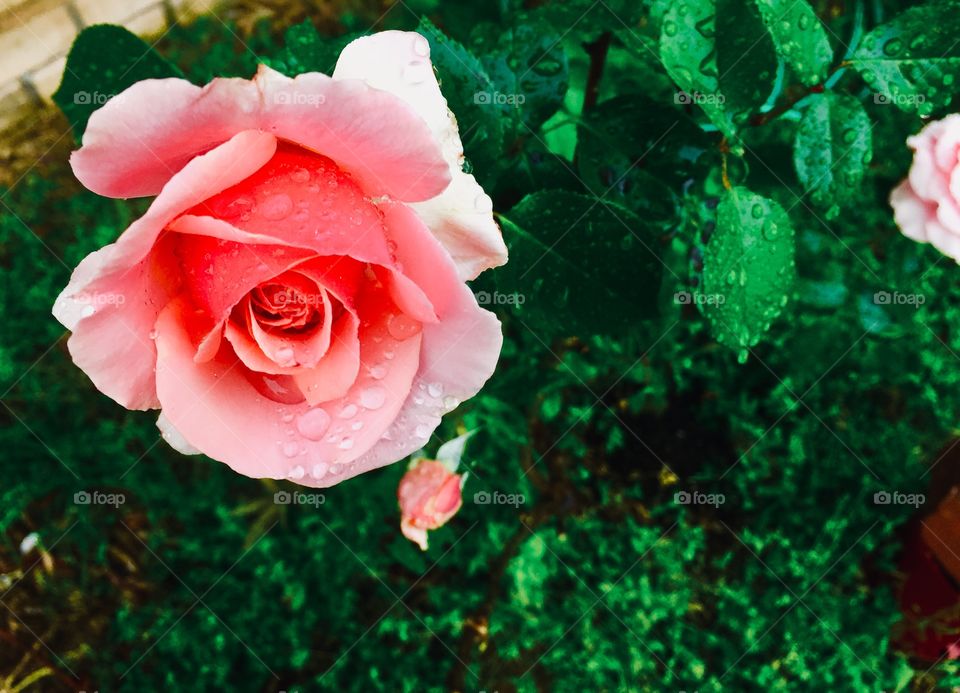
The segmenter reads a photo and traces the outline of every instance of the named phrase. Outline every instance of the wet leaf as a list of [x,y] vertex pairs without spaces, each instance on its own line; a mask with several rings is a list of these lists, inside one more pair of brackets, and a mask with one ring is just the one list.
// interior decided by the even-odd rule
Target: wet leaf
[[857,198],[866,168],[872,157],[871,123],[862,105],[853,97],[837,94],[827,93],[813,96],[799,124],[794,142],[794,162],[798,177],[815,205],[827,209],[828,218],[834,218],[841,207]]
[[809,85],[817,84],[825,80],[832,57],[832,51],[825,30],[807,0],[757,0],[763,21],[770,31],[777,51],[803,83]]
[[881,104],[891,103],[906,111],[927,115],[950,104],[956,89],[956,83],[960,73],[960,13],[954,0],[941,0],[911,8],[870,32],[863,40],[851,58],[851,62],[874,92],[874,102]]
[[776,69],[776,59],[772,40],[754,4],[745,0],[677,0],[664,15],[660,43],[661,56],[667,71],[683,92],[679,97],[681,101],[696,103],[725,136],[735,139],[738,126],[744,123],[752,111],[762,105],[771,92]]
[[787,214],[778,203],[742,187],[735,187],[725,194],[718,207],[717,224],[704,253],[703,288],[698,302],[711,324],[713,333],[717,341],[738,350],[741,362],[746,359],[748,348],[754,346],[787,304],[796,279],[794,232]]

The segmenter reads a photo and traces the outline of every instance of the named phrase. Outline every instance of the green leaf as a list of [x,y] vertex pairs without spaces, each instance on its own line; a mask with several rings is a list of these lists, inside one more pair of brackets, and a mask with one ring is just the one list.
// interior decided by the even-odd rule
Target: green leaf
[[564,0],[560,2],[545,2],[531,11],[531,15],[543,18],[555,31],[565,36],[574,35],[582,42],[594,41],[603,31],[617,31],[636,26],[644,19],[646,12],[643,3],[631,0]]
[[618,205],[572,192],[554,190],[538,192],[525,198],[510,210],[509,217],[500,216],[511,257],[508,264],[497,270],[497,281],[500,292],[521,294],[525,299],[516,308],[519,316],[541,335],[620,333],[636,320],[654,316],[661,279],[662,265],[656,253],[658,243],[653,234],[636,215]]
[[[522,19],[511,28],[489,23],[478,25],[471,34],[471,47],[480,58],[497,92],[488,95],[490,100],[504,100],[509,115],[523,123],[527,128],[535,129],[556,112],[562,103],[568,86],[568,62],[559,34],[553,31],[545,22]],[[525,129],[521,127],[520,134],[526,134]]]
[[769,29],[777,51],[802,82],[807,85],[819,84],[826,79],[833,53],[823,26],[806,0],[756,0],[764,23]]
[[867,35],[849,60],[875,93],[874,100],[878,103],[893,103],[905,111],[927,116],[937,109],[949,105],[955,92],[955,84],[960,73],[960,44],[956,39],[960,34],[960,9],[954,0],[943,0],[910,8],[890,21],[876,28]]
[[678,95],[680,102],[696,102],[721,132],[734,140],[738,126],[745,122],[753,110],[762,105],[771,92],[776,70],[776,58],[771,37],[761,21],[756,5],[746,0],[677,0],[664,16],[660,41],[661,58],[668,73],[685,93]]
[[591,193],[622,204],[648,218],[675,221],[676,209],[682,184],[694,174],[696,164],[711,146],[710,139],[691,119],[678,109],[667,108],[643,94],[628,94],[603,101],[585,115],[579,127],[577,160],[579,174],[584,184]]
[[331,75],[341,52],[346,45],[362,34],[351,33],[335,38],[322,37],[309,19],[300,23],[289,27],[284,34],[284,47],[275,58],[269,60],[270,66],[291,77],[308,72],[320,72]]
[[705,249],[702,291],[698,302],[711,324],[716,340],[738,350],[742,361],[746,359],[747,349],[755,345],[787,303],[796,278],[794,232],[787,214],[777,202],[758,195],[743,187],[735,187],[724,194],[717,211],[717,225]]
[[465,154],[478,179],[485,187],[492,184],[494,172],[499,162],[504,135],[502,118],[506,104],[498,104],[484,98],[483,94],[492,94],[497,90],[480,61],[464,46],[446,36],[426,18],[422,18],[417,31],[429,40],[431,51],[431,60],[440,80],[442,92],[457,120]]
[[71,123],[77,142],[81,139],[91,114],[106,102],[138,81],[154,78],[183,77],[182,72],[155,52],[149,44],[122,27],[106,24],[90,26],[78,35],[69,52],[62,81],[53,98]]
[[871,123],[861,103],[851,96],[831,93],[812,95],[797,129],[794,146],[794,162],[799,180],[816,205],[827,209],[828,218],[836,217],[840,207],[858,198],[861,184],[866,168],[872,157]]

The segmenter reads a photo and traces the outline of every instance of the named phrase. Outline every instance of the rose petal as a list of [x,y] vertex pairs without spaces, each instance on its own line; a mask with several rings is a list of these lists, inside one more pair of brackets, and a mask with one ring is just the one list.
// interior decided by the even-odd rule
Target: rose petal
[[[165,416],[187,441],[205,454],[225,463],[241,474],[258,478],[294,478],[301,484],[320,487],[330,486],[366,470],[352,462],[376,444],[390,423],[396,419],[417,369],[421,342],[419,335],[400,342],[390,338],[383,319],[360,329],[362,372],[346,396],[322,404],[328,426],[318,425],[316,418],[305,417],[313,408],[306,402],[287,404],[266,398],[252,385],[245,368],[229,348],[222,348],[213,361],[198,364],[193,361],[193,348],[183,324],[189,305],[177,298],[164,309],[157,323],[157,391]],[[388,316],[385,306],[372,306],[376,315]],[[388,361],[390,366],[373,374],[370,370]]]
[[909,181],[905,180],[890,193],[890,203],[894,211],[894,217],[903,234],[909,238],[921,242],[927,242],[926,223],[935,215],[935,206],[922,200],[914,193]]
[[423,328],[420,366],[411,391],[395,423],[377,445],[355,462],[356,474],[389,464],[420,449],[440,423],[442,414],[453,409],[462,401],[475,395],[494,371],[502,344],[501,325],[494,314],[479,307],[470,289],[461,282],[452,293],[453,300],[438,324],[425,324]]
[[262,65],[254,80],[220,78],[201,88],[179,79],[146,80],[136,83],[92,114],[80,148],[70,159],[76,175],[89,190],[111,197],[132,197],[156,194],[173,175],[196,156],[224,142],[242,130],[261,130],[327,155],[356,178],[370,195],[385,195],[408,201],[429,199],[445,188],[451,177],[436,141],[412,108],[393,95],[372,89],[360,81],[335,81],[326,75],[309,73],[290,79]]
[[116,242],[88,255],[75,270],[68,285],[56,299],[53,315],[73,333],[68,342],[68,347],[76,365],[86,372],[97,388],[128,409],[148,409],[158,407],[153,376],[156,353],[150,335],[158,314],[178,288],[171,247],[150,254],[164,228],[181,211],[245,178],[269,160],[275,151],[276,141],[270,134],[243,131],[207,154],[196,158],[168,181],[145,215],[131,225]]
[[422,35],[412,32],[386,31],[357,39],[346,46],[340,56],[333,74],[336,80],[363,80],[372,87],[397,95],[413,107],[430,128],[435,139],[440,142],[449,168],[451,183],[441,194],[412,205],[454,259],[460,279],[473,279],[485,269],[505,264],[507,251],[500,231],[492,215],[492,202],[471,174],[463,172],[463,148],[456,123],[441,92],[429,58],[429,43]]

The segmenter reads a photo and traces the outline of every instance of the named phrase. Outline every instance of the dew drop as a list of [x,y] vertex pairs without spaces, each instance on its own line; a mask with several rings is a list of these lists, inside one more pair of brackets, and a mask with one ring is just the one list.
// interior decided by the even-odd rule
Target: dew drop
[[382,407],[386,400],[386,392],[383,387],[377,386],[370,386],[361,391],[359,402],[364,408],[372,410]]
[[385,365],[381,364],[377,364],[369,368],[369,373],[372,378],[379,380],[385,377],[387,373],[387,369]]
[[415,428],[415,433],[416,437],[421,438],[427,438],[430,434],[430,427],[424,424],[420,424]]
[[305,475],[305,471],[303,467],[299,465],[293,467],[288,474],[289,478],[296,480],[302,479]]
[[314,408],[299,417],[297,424],[297,428],[301,435],[311,440],[320,440],[329,427],[331,419],[328,413],[323,408]]
[[308,170],[302,167],[297,167],[291,172],[290,176],[293,181],[297,183],[306,183],[310,178],[310,174]]
[[422,57],[427,57],[430,53],[430,48],[429,43],[425,37],[417,35],[414,41],[413,50],[418,55]]
[[326,475],[328,468],[328,464],[320,462],[314,465],[312,469],[311,475],[316,479],[321,479]]
[[95,307],[91,305],[88,305],[83,308],[81,312],[81,316],[85,318],[92,316],[96,311]]
[[294,351],[292,347],[284,346],[277,350],[275,355],[278,363],[284,366],[292,364],[294,359]]
[[285,443],[283,447],[283,454],[289,458],[296,456],[299,450],[299,446],[296,442],[290,441]]
[[348,404],[342,408],[339,414],[341,418],[347,419],[351,418],[356,415],[358,411],[358,407],[353,404]]
[[443,387],[441,383],[437,382],[428,384],[427,391],[430,396],[434,398],[439,398],[443,393]]
[[346,437],[339,443],[338,448],[342,450],[348,450],[352,448],[354,444],[353,439]]
[[422,327],[421,323],[403,313],[399,313],[390,317],[388,321],[388,331],[392,337],[400,341],[408,339],[421,332]]
[[261,215],[265,218],[271,220],[281,220],[289,216],[293,208],[293,204],[291,198],[286,193],[278,193],[265,200],[260,206],[259,210]]

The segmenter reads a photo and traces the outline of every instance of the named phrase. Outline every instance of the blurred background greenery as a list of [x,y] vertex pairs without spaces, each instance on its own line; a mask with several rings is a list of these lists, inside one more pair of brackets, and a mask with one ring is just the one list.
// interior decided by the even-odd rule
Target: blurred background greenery
[[[910,165],[904,140],[922,121],[860,93],[873,122],[874,157],[857,203],[828,222],[806,202],[790,161],[798,94],[779,84],[780,119],[748,130],[746,159],[730,163],[729,176],[777,199],[789,211],[797,237],[797,287],[784,313],[745,361],[713,339],[705,316],[676,293],[695,291],[721,185],[722,147],[695,108],[676,104],[673,85],[645,47],[659,35],[660,1],[627,6],[588,1],[522,7],[518,2],[241,2],[163,33],[155,48],[198,84],[220,75],[251,76],[262,60],[287,71],[331,68],[342,43],[361,31],[417,27],[423,16],[479,56],[504,43],[510,26],[524,46],[541,37],[566,80],[553,110],[491,121],[482,107],[443,84],[461,125],[471,164],[506,220],[518,199],[549,186],[581,193],[595,184],[645,223],[664,265],[659,317],[588,332],[569,325],[559,302],[551,329],[541,329],[532,314],[495,304],[507,336],[499,369],[482,394],[449,415],[428,449],[465,430],[479,430],[467,448],[465,506],[422,553],[400,535],[395,493],[403,463],[328,488],[320,507],[276,505],[274,493],[293,484],[246,479],[207,459],[180,456],[159,440],[154,413],[127,412],[100,394],[68,358],[64,329],[49,315],[53,300],[83,255],[113,240],[144,208],[144,201],[108,201],[82,189],[69,172],[68,120],[51,109],[39,112],[0,188],[0,634],[0,690],[499,690],[929,690],[960,684],[953,662],[914,658],[891,643],[904,617],[896,599],[906,566],[896,563],[919,511],[909,504],[875,504],[875,492],[926,494],[925,514],[960,475],[955,457],[939,453],[955,441],[960,412],[960,272],[953,261],[899,236],[885,200]],[[834,2],[813,6],[844,41],[901,10],[900,2]],[[474,290],[536,295],[538,288],[499,271],[481,277]],[[124,496],[118,507],[77,504],[74,495],[87,490]],[[923,296],[921,305],[886,305],[873,298],[878,291]],[[481,493],[522,496],[514,505],[474,502]],[[841,70],[854,94],[865,87]]]

